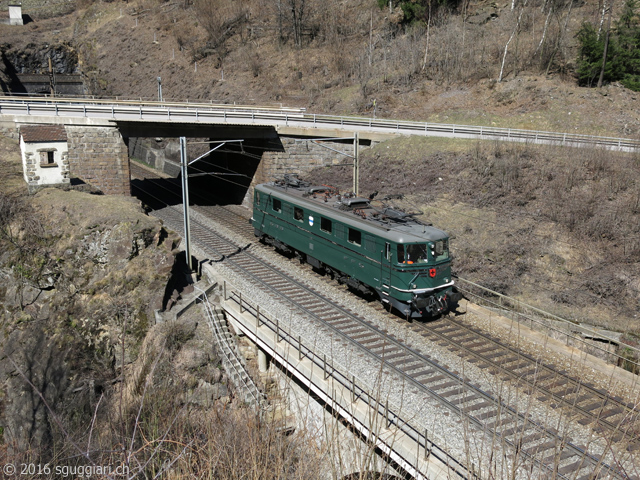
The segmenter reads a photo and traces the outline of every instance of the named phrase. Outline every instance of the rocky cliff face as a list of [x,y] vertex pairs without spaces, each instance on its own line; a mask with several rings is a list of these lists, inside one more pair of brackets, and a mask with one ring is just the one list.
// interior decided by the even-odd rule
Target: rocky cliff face
[[[32,85],[23,84],[21,75],[46,75],[52,73],[59,76],[58,79],[67,75],[80,73],[78,52],[68,42],[54,44],[38,45],[31,43],[19,47],[8,43],[0,44],[0,91],[5,92],[23,93],[39,91]],[[58,85],[56,93],[77,94],[82,93],[81,86],[63,88]],[[48,87],[47,83],[43,86]]]
[[108,197],[48,188],[30,199],[21,200],[0,195],[0,318],[3,331],[0,366],[0,419],[6,444],[15,452],[25,452],[50,457],[48,449],[64,431],[73,431],[89,419],[98,400],[122,372],[122,365],[131,364],[137,357],[143,339],[154,322],[154,310],[163,308],[162,302],[174,262],[178,238],[163,228],[160,222],[145,215],[135,200],[127,197]]
[[0,51],[3,55],[4,62],[9,65],[19,74],[45,74],[49,73],[49,60],[51,60],[51,67],[54,74],[70,74],[79,73],[79,60],[77,51],[73,48],[69,42],[55,44],[39,45],[31,43],[21,47],[15,47],[10,44],[4,44],[0,45]]

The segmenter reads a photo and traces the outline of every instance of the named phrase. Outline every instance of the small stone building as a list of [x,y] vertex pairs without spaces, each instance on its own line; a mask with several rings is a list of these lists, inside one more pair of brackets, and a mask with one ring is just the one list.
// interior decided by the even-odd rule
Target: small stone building
[[70,184],[67,136],[64,126],[60,125],[33,125],[20,127],[20,144],[22,156],[24,178],[28,185],[29,191],[33,192],[43,186],[66,184]]

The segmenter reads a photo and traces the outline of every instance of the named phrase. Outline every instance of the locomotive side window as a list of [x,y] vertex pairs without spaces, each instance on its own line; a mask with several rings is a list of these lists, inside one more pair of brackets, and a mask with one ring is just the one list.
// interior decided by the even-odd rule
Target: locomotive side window
[[278,198],[273,198],[273,210],[277,212],[281,212],[282,208],[281,200],[277,199]]
[[321,217],[321,223],[320,227],[322,231],[329,233],[332,233],[332,222],[331,220],[324,217]]
[[445,259],[449,257],[449,252],[448,239],[443,239],[435,242],[431,245],[432,253],[436,261]]
[[294,219],[298,221],[302,221],[303,219],[303,209],[299,207],[294,207]]
[[397,247],[397,255],[398,263],[403,263],[405,262],[404,249],[404,245],[400,244],[398,244]]
[[361,232],[357,230],[350,228],[348,230],[348,241],[356,245],[361,245]]
[[256,191],[255,196],[256,200],[255,203],[260,206],[261,200],[260,192]]
[[391,261],[391,247],[389,243],[387,241],[385,244],[385,258],[389,261]]

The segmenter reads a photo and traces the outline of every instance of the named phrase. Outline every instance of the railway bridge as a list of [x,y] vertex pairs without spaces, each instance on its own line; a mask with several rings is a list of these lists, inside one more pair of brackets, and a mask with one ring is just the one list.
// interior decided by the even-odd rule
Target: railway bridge
[[[261,182],[285,172],[301,172],[323,165],[345,163],[346,156],[353,152],[353,137],[357,134],[359,146],[364,146],[398,136],[412,135],[554,144],[559,145],[596,147],[627,151],[637,150],[640,146],[640,140],[477,126],[455,125],[309,114],[302,109],[279,107],[255,107],[185,102],[181,103],[39,97],[31,98],[0,96],[0,128],[16,132],[23,125],[63,125],[66,130],[69,150],[68,158],[70,174],[100,189],[107,194],[130,194],[129,139],[142,137],[161,138],[180,137],[203,138],[215,141],[243,139],[242,146],[215,154],[214,167],[239,174],[233,191],[228,192],[238,204],[245,197],[252,182]],[[224,191],[225,182],[209,188]],[[320,145],[315,139],[332,139]]]

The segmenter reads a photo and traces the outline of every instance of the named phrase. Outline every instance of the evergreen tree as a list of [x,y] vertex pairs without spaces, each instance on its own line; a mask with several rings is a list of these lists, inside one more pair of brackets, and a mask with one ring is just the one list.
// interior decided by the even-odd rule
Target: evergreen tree
[[577,73],[579,85],[593,87],[597,82],[601,67],[604,47],[604,41],[599,37],[595,28],[590,23],[584,22],[577,34],[580,44]]
[[638,16],[636,12],[637,6],[637,0],[627,0],[624,6],[623,11],[616,27],[616,35],[618,43],[620,78],[621,83],[628,88],[636,91],[640,91],[640,24]]
[[[626,0],[620,17],[610,35],[604,74],[603,79],[605,83],[620,81],[625,87],[640,92],[640,19],[637,13],[638,0]],[[594,26],[585,22],[577,33],[577,37],[580,44],[577,66],[578,81],[581,86],[596,87],[602,66],[604,47],[604,34],[599,35]]]

